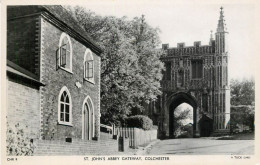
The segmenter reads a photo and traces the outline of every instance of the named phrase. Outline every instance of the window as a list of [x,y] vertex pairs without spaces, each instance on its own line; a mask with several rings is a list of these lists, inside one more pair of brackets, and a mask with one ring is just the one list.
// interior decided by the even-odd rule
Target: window
[[84,79],[90,82],[94,83],[94,62],[92,52],[88,49],[87,49],[84,56]]
[[192,71],[192,79],[198,79],[202,78],[203,69],[202,64],[202,60],[193,60],[195,61],[191,61],[191,63],[192,69],[191,67]]
[[206,94],[202,94],[202,106],[204,111],[208,112],[208,95]]
[[72,72],[72,46],[70,38],[66,33],[62,33],[61,37],[60,38],[59,44],[58,57],[58,66],[63,69],[67,71]]
[[69,92],[67,88],[64,86],[61,90],[59,95],[58,108],[58,118],[59,124],[72,125],[72,106],[71,97]]
[[171,63],[170,62],[166,62],[165,65],[166,71],[164,73],[164,80],[171,80]]
[[177,84],[178,87],[183,87],[184,85],[184,71],[183,70],[180,70],[178,71]]

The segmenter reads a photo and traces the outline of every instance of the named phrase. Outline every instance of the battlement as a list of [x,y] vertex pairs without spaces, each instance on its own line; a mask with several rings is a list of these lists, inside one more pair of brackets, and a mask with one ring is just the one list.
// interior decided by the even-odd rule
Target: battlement
[[167,52],[167,56],[173,56],[190,55],[197,55],[214,54],[215,52],[215,40],[211,40],[209,44],[210,45],[201,45],[201,41],[195,41],[193,45],[194,46],[185,46],[185,44],[184,42],[180,43],[177,43],[177,47],[169,47],[169,44],[162,44],[162,49]]

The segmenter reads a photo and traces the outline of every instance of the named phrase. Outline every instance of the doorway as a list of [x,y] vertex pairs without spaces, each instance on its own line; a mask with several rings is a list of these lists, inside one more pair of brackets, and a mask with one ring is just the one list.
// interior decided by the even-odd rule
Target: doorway
[[199,122],[200,128],[200,136],[203,137],[209,137],[211,134],[213,130],[213,120],[208,117],[205,115],[203,115]]
[[88,140],[92,140],[92,138],[94,135],[94,116],[93,105],[91,100],[90,97],[87,97],[84,102],[83,104],[82,117],[83,121],[82,122],[82,139]]

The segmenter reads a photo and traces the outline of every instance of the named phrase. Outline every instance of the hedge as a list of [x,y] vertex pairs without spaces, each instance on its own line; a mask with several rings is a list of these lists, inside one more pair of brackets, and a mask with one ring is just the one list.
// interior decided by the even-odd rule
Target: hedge
[[146,130],[151,130],[153,127],[153,122],[149,117],[142,115],[136,115],[134,116],[133,116],[126,118],[126,123],[127,127],[133,127],[140,128]]

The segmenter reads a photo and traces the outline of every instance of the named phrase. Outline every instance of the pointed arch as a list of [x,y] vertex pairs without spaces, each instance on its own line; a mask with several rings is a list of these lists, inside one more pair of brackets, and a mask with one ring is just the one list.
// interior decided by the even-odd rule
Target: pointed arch
[[184,92],[177,92],[169,96],[168,101],[167,99],[166,105],[168,109],[169,115],[169,135],[171,138],[174,137],[174,123],[173,125],[174,117],[174,112],[175,108],[179,106],[180,104],[185,103],[189,104],[193,109],[193,137],[195,137],[195,133],[197,129],[196,127],[197,123],[197,100],[191,94]]
[[58,123],[61,124],[68,125],[72,125],[72,99],[69,91],[67,87],[65,86],[63,86],[60,91],[59,93],[58,100]]
[[84,79],[92,83],[96,83],[94,81],[94,68],[95,70],[94,64],[94,60],[93,55],[90,49],[86,49],[84,56],[84,64],[83,62],[84,68]]
[[94,105],[92,100],[90,96],[88,96],[84,99],[82,107],[82,139],[85,139],[90,140],[94,137],[95,133],[95,127],[94,129],[95,123],[95,117]]
[[58,57],[58,66],[63,69],[67,71],[72,72],[72,58],[73,52],[71,40],[68,34],[67,34],[63,32],[61,35],[59,42]]

